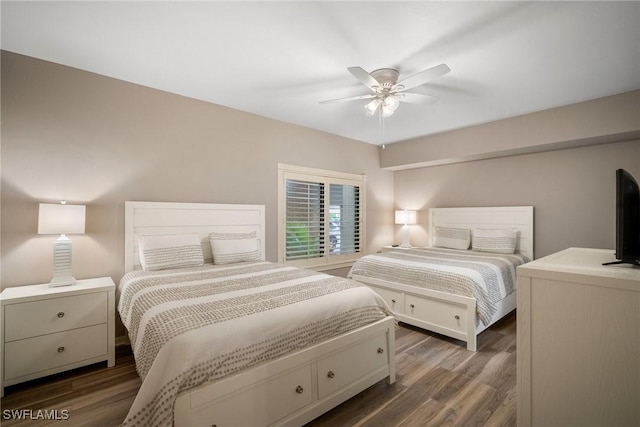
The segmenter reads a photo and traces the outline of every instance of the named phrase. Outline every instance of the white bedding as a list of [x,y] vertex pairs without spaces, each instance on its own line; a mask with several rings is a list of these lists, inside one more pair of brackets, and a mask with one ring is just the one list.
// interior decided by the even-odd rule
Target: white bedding
[[353,266],[348,277],[356,275],[451,293],[475,298],[479,318],[484,325],[488,325],[497,309],[497,303],[513,292],[516,287],[516,266],[527,262],[527,258],[519,254],[507,255],[472,251],[435,248],[419,248],[421,249],[399,250],[361,257]]
[[137,271],[126,274],[120,282],[118,310],[129,333],[138,372],[143,380],[141,388],[123,425],[171,426],[173,416],[173,404],[178,393],[294,351],[383,318],[391,313],[385,302],[370,289],[353,281],[316,272],[265,262],[255,262],[220,266],[211,265],[176,270],[149,272]]

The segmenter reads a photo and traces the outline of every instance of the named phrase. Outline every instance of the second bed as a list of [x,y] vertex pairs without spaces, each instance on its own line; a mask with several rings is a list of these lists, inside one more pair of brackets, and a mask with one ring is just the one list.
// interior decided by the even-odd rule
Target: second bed
[[516,267],[533,259],[533,207],[529,206],[515,207],[458,208],[436,208],[430,210],[429,219],[431,245],[427,248],[394,248],[390,251],[363,257],[355,263],[350,272],[350,277],[369,286],[387,301],[398,320],[466,342],[467,348],[472,351],[477,351],[477,335],[516,308]]

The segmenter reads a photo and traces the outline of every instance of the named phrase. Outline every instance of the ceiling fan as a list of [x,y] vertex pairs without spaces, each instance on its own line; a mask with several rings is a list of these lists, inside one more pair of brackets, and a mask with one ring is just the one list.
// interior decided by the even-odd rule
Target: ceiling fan
[[399,72],[391,68],[384,68],[375,70],[369,73],[360,67],[349,67],[348,71],[357,79],[370,89],[372,93],[364,95],[323,101],[319,104],[364,99],[373,99],[364,106],[368,114],[373,115],[380,109],[381,117],[388,117],[396,111],[400,102],[416,103],[420,104],[437,102],[438,98],[429,95],[409,92],[406,91],[427,83],[449,72],[450,68],[445,64],[441,64],[417,73],[403,80],[398,83]]

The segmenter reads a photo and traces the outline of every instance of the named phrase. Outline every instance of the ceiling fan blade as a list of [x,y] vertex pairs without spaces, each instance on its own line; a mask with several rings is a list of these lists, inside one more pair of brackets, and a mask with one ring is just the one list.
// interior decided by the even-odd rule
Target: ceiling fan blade
[[396,94],[399,100],[400,101],[409,103],[420,104],[429,104],[437,102],[439,98],[429,95],[424,94],[412,93],[401,92]]
[[380,83],[375,79],[366,71],[360,67],[348,67],[348,71],[361,82],[370,89],[375,91],[375,87],[381,87]]
[[367,99],[375,98],[377,96],[374,94],[366,94],[368,95],[363,95],[344,98],[343,98],[321,101],[318,103],[323,104],[337,102],[354,100]]
[[440,65],[424,70],[413,75],[405,79],[397,84],[396,86],[403,86],[397,90],[402,91],[411,89],[429,82],[449,72],[450,68],[445,64],[440,64]]

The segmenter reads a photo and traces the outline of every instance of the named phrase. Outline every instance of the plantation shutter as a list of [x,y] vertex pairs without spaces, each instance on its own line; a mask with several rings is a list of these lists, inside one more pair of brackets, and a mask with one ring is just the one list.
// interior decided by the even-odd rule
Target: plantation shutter
[[337,184],[330,184],[330,217],[329,221],[330,247],[330,255],[340,255],[360,252],[360,186]]
[[318,270],[349,267],[357,259],[362,256],[365,246],[365,213],[366,177],[361,175],[278,164],[278,262],[298,267],[318,269]]
[[325,185],[321,182],[315,182],[292,179],[286,179],[286,186],[285,218],[286,224],[286,261],[305,259],[318,258],[325,256]]

